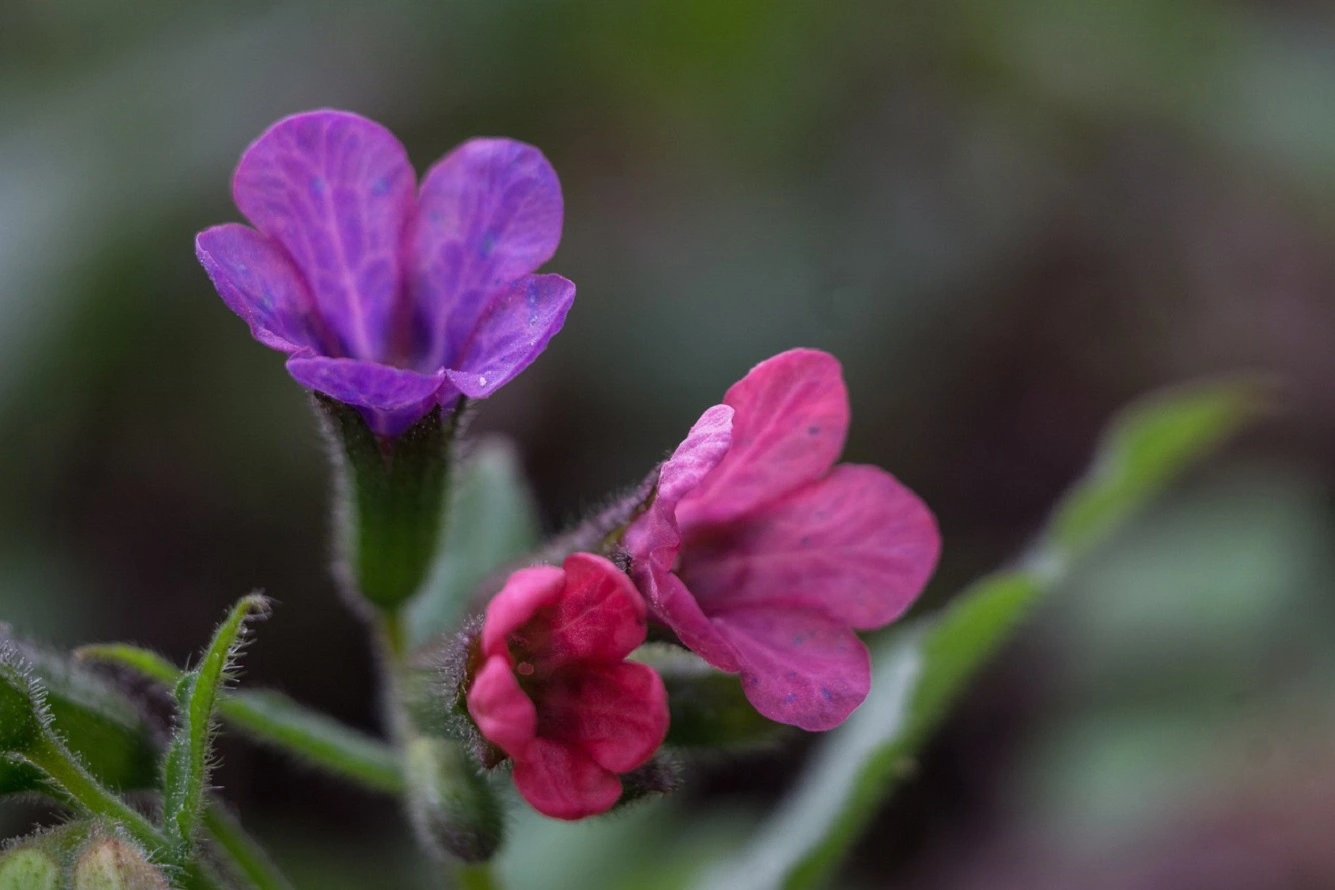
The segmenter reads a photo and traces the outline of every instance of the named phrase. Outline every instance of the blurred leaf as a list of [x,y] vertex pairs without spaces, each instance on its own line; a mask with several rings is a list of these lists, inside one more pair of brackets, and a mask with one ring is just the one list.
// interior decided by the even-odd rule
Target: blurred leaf
[[178,724],[165,760],[163,771],[163,826],[175,864],[183,866],[190,860],[201,819],[203,803],[210,773],[215,704],[222,689],[231,677],[235,658],[249,620],[267,613],[268,603],[264,597],[253,593],[239,601],[216,632],[197,669],[184,675],[177,685]]
[[1034,602],[1064,576],[1071,557],[1089,552],[1191,460],[1218,443],[1255,414],[1261,403],[1256,385],[1208,384],[1156,394],[1125,409],[1111,424],[1087,476],[1064,498],[1024,569],[1000,572],[981,580],[957,596],[943,614],[911,624],[874,653],[878,667],[868,701],[822,743],[796,788],[746,847],[708,874],[703,885],[710,888],[811,888],[825,883],[876,809],[911,764],[911,758],[973,675],[999,648]]
[[1104,434],[1096,458],[1086,476],[1062,498],[1046,530],[1045,555],[1069,558],[1082,556],[1191,461],[1256,417],[1264,405],[1264,388],[1259,382],[1231,382],[1198,384],[1152,395],[1124,410]]
[[411,646],[417,646],[439,633],[450,631],[466,610],[470,597],[481,582],[497,568],[535,548],[540,532],[536,508],[512,444],[500,439],[490,439],[480,442],[459,470],[453,490],[441,558],[427,580],[424,590],[407,608]]

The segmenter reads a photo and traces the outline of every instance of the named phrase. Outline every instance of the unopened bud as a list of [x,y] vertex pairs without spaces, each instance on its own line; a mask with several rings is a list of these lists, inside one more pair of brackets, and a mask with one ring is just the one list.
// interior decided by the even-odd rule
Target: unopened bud
[[161,871],[152,865],[140,851],[128,841],[115,837],[101,837],[93,840],[85,847],[74,867],[73,890],[170,890],[170,885]]
[[419,736],[408,740],[405,751],[405,775],[409,798],[408,805],[412,823],[426,845],[433,850],[454,856],[466,862],[482,862],[491,858],[501,843],[504,827],[503,811],[486,778],[477,771],[466,751],[456,742],[437,737]]
[[40,850],[29,848],[19,848],[0,856],[0,890],[58,890],[60,883],[60,869],[56,862],[46,853]]

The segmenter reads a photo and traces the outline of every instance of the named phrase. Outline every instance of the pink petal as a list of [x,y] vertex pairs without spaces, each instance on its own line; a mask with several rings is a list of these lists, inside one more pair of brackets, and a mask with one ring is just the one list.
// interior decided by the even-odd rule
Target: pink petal
[[934,570],[941,542],[933,515],[920,499],[885,471],[872,466],[841,465],[824,479],[804,487],[729,526],[725,533],[708,529],[687,536],[682,546],[680,573],[706,613],[725,608],[770,606],[814,608],[855,627],[869,630],[892,622],[913,602]]
[[304,281],[283,250],[257,231],[241,224],[225,224],[202,231],[196,238],[196,254],[226,305],[248,324],[254,337],[267,346],[289,353],[305,348],[321,351],[327,339],[322,330],[323,325]]
[[554,604],[562,595],[566,585],[566,576],[562,569],[552,566],[536,566],[515,571],[511,574],[500,592],[496,594],[487,606],[481,640],[482,652],[490,657],[504,654],[508,659],[507,637],[529,622],[544,607]]
[[468,711],[482,734],[512,757],[522,757],[535,738],[538,722],[535,705],[519,686],[508,659],[502,656],[489,657],[477,674],[467,694]]
[[481,309],[470,332],[458,345],[447,373],[453,385],[470,398],[484,398],[511,380],[532,363],[561,328],[575,296],[575,285],[560,275],[526,275],[496,293]]
[[633,567],[634,579],[650,604],[655,617],[670,627],[685,646],[718,669],[729,672],[737,672],[740,668],[731,643],[721,635],[709,617],[705,615],[695,597],[676,574],[669,569],[652,563],[645,563]]
[[574,820],[605,812],[615,805],[621,794],[622,786],[617,775],[600,766],[586,754],[561,743],[540,738],[533,742],[524,758],[515,760],[513,776],[517,789],[535,810],[550,817],[568,820]]
[[632,523],[623,538],[622,544],[638,563],[650,562],[664,568],[670,568],[675,561],[680,540],[676,516],[677,504],[687,495],[725,458],[732,440],[733,409],[725,405],[716,405],[705,411],[673,454],[660,468],[653,502],[648,510]]
[[724,402],[735,409],[731,447],[723,461],[681,502],[676,515],[683,530],[690,526],[729,521],[824,475],[841,453],[849,421],[849,404],[838,361],[828,353],[809,349],[793,349],[760,363],[726,393]]
[[558,176],[539,150],[523,143],[504,139],[473,139],[461,145],[434,165],[423,180],[419,199],[421,211],[412,236],[410,252],[412,293],[417,312],[430,333],[424,359],[432,366],[459,367],[459,350],[477,327],[494,294],[537,269],[553,255],[561,238],[563,202]]
[[567,670],[543,689],[539,709],[539,734],[582,750],[601,766],[616,773],[629,772],[645,763],[662,743],[667,733],[669,717],[666,689],[660,676],[649,666],[640,663],[622,662],[615,665],[584,670]]
[[870,688],[870,656],[865,646],[846,625],[821,613],[807,610],[756,607],[736,610],[713,616],[715,625],[734,647],[746,696],[759,713],[771,719],[812,731],[824,731],[838,725],[864,700]]
[[372,362],[343,358],[331,358],[298,353],[288,360],[287,368],[292,377],[304,386],[343,402],[360,408],[374,430],[382,435],[398,435],[419,418],[439,396],[442,387],[448,388],[443,372],[425,374]]
[[549,636],[539,658],[543,669],[549,671],[572,662],[609,664],[619,662],[644,641],[647,630],[647,607],[629,577],[605,558],[586,553],[574,553],[564,560],[565,586],[548,619]]
[[262,233],[282,245],[303,274],[328,325],[341,340],[343,354],[366,360],[387,360],[395,325],[405,321],[408,307],[399,303],[403,275],[399,256],[409,222],[415,211],[414,172],[401,144],[385,127],[348,112],[326,110],[293,115],[274,124],[245,151],[233,178],[233,196],[238,207]]

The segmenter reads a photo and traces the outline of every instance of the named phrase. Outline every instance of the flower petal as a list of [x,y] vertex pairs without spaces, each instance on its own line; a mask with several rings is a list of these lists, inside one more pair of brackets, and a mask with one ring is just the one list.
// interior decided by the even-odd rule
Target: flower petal
[[487,659],[477,674],[467,693],[467,704],[469,712],[482,734],[512,757],[522,757],[536,736],[538,721],[535,705],[520,687],[507,658],[496,656]]
[[508,653],[507,637],[532,619],[543,607],[552,605],[561,597],[566,587],[566,576],[562,569],[552,566],[536,566],[515,571],[509,576],[500,592],[495,595],[487,606],[481,639],[482,651],[488,657]]
[[732,440],[733,409],[725,405],[715,405],[705,411],[670,458],[660,467],[653,501],[648,510],[635,520],[624,535],[622,543],[636,562],[652,562],[661,568],[670,568],[675,562],[680,542],[676,513],[678,503],[688,494],[725,458]]
[[539,709],[539,734],[582,750],[601,766],[616,773],[628,772],[644,764],[661,745],[667,733],[669,717],[666,689],[660,676],[648,665],[630,662],[581,670],[567,670],[543,689]]
[[304,348],[320,351],[325,344],[321,320],[304,281],[283,250],[259,232],[241,224],[225,224],[202,231],[196,238],[197,256],[226,305],[248,324],[254,337],[267,346],[290,354]]
[[726,672],[738,672],[739,666],[731,645],[718,631],[701,609],[694,596],[677,575],[667,568],[647,563],[632,567],[636,583],[649,601],[654,617],[671,628],[683,644],[713,666]]
[[586,553],[574,553],[564,560],[565,586],[550,615],[548,629],[549,635],[539,656],[543,669],[550,670],[572,662],[607,664],[620,662],[645,640],[647,629],[647,607],[629,577],[605,558]]
[[575,285],[558,274],[524,276],[493,295],[475,318],[473,328],[458,342],[447,374],[453,384],[469,398],[485,398],[515,377],[539,356],[550,340],[562,327],[575,295]]
[[360,408],[374,430],[383,435],[397,435],[421,418],[439,398],[438,393],[446,383],[443,372],[425,374],[367,361],[343,358],[331,358],[299,353],[288,360],[287,368],[292,377],[304,386],[343,402]]
[[423,358],[426,365],[459,367],[459,355],[495,293],[537,269],[554,254],[562,233],[563,201],[558,177],[541,152],[529,145],[507,139],[476,139],[466,142],[436,163],[423,179],[419,200],[421,211],[410,243],[411,282],[414,305],[428,336]]
[[759,713],[771,719],[812,731],[825,731],[838,725],[864,700],[870,688],[870,656],[864,644],[848,626],[817,611],[756,607],[731,611],[713,617],[714,624],[734,648],[739,663],[744,693]]
[[810,484],[723,529],[702,529],[685,536],[680,573],[706,613],[744,605],[801,606],[816,609],[862,630],[880,627],[896,619],[918,595],[934,570],[941,546],[934,517],[922,501],[886,471],[871,466],[841,465],[820,481]]
[[599,765],[585,753],[558,742],[539,738],[534,740],[524,758],[515,761],[513,779],[520,793],[535,810],[550,817],[568,820],[575,820],[610,810],[621,796],[622,786],[618,776]]
[[848,398],[837,359],[825,352],[808,349],[792,349],[760,363],[728,391],[723,402],[734,408],[732,445],[723,461],[680,504],[677,515],[681,527],[730,521],[826,473],[841,453],[849,421]]
[[409,221],[415,212],[414,171],[402,146],[388,130],[372,121],[348,112],[325,110],[295,115],[276,122],[245,151],[233,179],[233,197],[239,209],[263,233],[284,247],[303,274],[328,325],[340,340],[340,353],[365,360],[388,360],[394,326],[409,309],[399,303],[403,274],[399,257]]

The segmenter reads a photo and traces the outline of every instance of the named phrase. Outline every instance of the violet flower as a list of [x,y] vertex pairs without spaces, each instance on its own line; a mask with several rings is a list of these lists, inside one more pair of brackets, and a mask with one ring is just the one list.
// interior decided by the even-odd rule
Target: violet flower
[[934,569],[941,544],[935,521],[925,504],[887,472],[871,466],[834,464],[842,450],[849,421],[848,397],[836,358],[818,350],[794,349],[762,362],[727,392],[723,403],[707,410],[659,473],[656,495],[647,511],[631,524],[622,540],[631,557],[631,574],[649,602],[654,616],[672,628],[684,645],[721,670],[740,674],[747,699],[766,717],[812,731],[839,725],[866,696],[870,685],[869,654],[854,631],[881,627],[897,618],[917,596]]
[[233,201],[254,227],[224,223],[197,236],[197,255],[226,304],[248,323],[257,341],[288,354],[288,372],[302,385],[358,408],[377,433],[395,436],[437,405],[448,407],[462,396],[487,397],[529,365],[561,326],[575,294],[574,284],[555,274],[531,274],[554,254],[560,239],[564,207],[558,178],[540,151],[506,139],[473,139],[436,162],[416,189],[415,174],[402,144],[383,126],[347,111],[319,110],[283,118],[263,133],[243,154],[232,181]]

